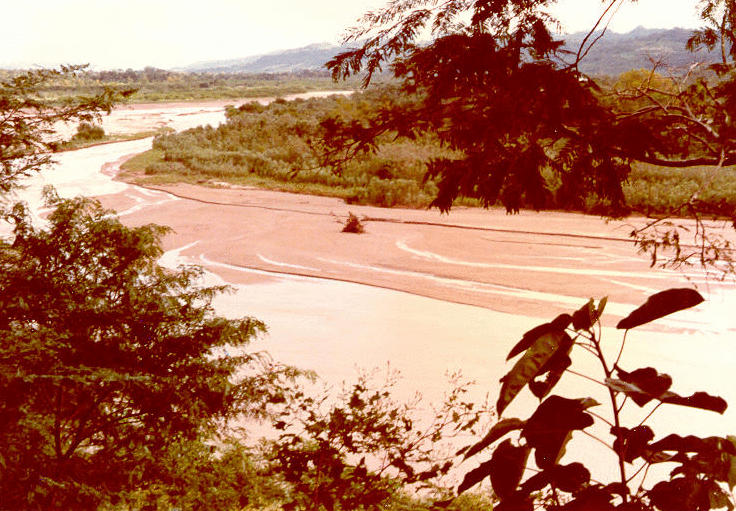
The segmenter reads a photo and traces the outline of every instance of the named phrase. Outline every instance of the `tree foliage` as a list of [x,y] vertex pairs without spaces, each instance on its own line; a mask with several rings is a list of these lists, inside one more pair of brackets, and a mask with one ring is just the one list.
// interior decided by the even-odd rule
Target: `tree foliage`
[[35,228],[25,208],[18,204],[7,217],[14,223],[14,240],[0,244],[0,391],[0,495],[0,509],[92,509],[131,488],[144,487],[166,477],[165,453],[172,444],[205,438],[222,422],[240,414],[265,414],[268,403],[284,399],[277,381],[294,375],[290,369],[276,369],[260,356],[244,350],[249,341],[265,329],[262,323],[250,318],[228,320],[214,315],[211,300],[225,289],[196,286],[201,270],[189,267],[169,272],[156,264],[161,255],[160,238],[166,229],[151,225],[128,229],[96,202],[86,199],[62,200],[49,195],[49,205],[54,207],[46,228]]
[[[445,212],[459,196],[478,197],[486,206],[500,202],[512,213],[523,207],[541,209],[550,205],[551,183],[556,182],[556,203],[579,208],[588,196],[597,196],[606,206],[608,215],[621,215],[629,210],[621,189],[634,163],[645,163],[674,169],[705,165],[720,168],[736,164],[735,107],[734,2],[722,0],[705,0],[699,3],[705,27],[694,33],[688,44],[690,48],[721,46],[723,60],[707,69],[667,70],[664,78],[652,71],[636,82],[610,87],[583,74],[578,66],[605,30],[618,6],[628,0],[601,1],[601,17],[574,51],[566,50],[555,32],[557,23],[548,12],[557,0],[393,0],[381,9],[367,13],[344,41],[358,46],[337,56],[327,64],[336,79],[363,73],[365,85],[381,68],[389,66],[407,96],[417,98],[410,104],[386,104],[363,122],[342,123],[337,117],[323,123],[325,146],[322,162],[339,169],[345,160],[359,153],[375,151],[375,139],[388,132],[411,137],[430,132],[436,134],[442,144],[460,157],[430,159],[428,177],[437,178],[439,190],[433,204]],[[671,212],[700,218],[697,193]],[[674,252],[675,262],[687,261],[696,251],[683,256]],[[698,248],[707,248],[709,241],[697,240]],[[722,259],[730,250],[719,250]],[[712,263],[706,255],[700,263]]]
[[85,66],[64,66],[59,69],[46,69],[30,71],[13,76],[0,83],[0,192],[6,193],[16,186],[21,178],[29,175],[52,161],[51,153],[56,147],[59,141],[54,139],[54,132],[58,124],[80,121],[87,122],[95,120],[104,112],[109,113],[114,101],[122,97],[132,94],[133,90],[119,90],[105,87],[95,96],[80,96],[68,99],[61,103],[54,103],[45,99],[42,92],[43,86],[51,81],[66,77],[73,77],[82,71]]
[[[500,418],[510,403],[526,388],[541,402],[527,419],[501,418],[482,439],[458,452],[466,459],[475,457],[495,445],[490,458],[468,472],[457,490],[462,493],[488,477],[501,502],[494,510],[533,510],[537,505],[556,510],[624,510],[699,511],[734,506],[731,492],[736,484],[736,437],[702,437],[673,434],[658,439],[646,420],[663,404],[685,406],[723,414],[728,404],[721,398],[700,391],[685,397],[672,391],[672,378],[651,367],[626,370],[619,364],[624,347],[625,336],[615,361],[607,358],[597,326],[605,305],[605,299],[597,304],[592,299],[573,314],[565,314],[526,333],[509,354],[509,358],[522,355],[503,379],[496,406]],[[562,461],[568,444],[576,431],[584,431],[608,447],[616,456],[619,479],[612,481],[594,480],[586,463]],[[667,290],[656,294],[618,323],[617,328],[628,330],[698,304],[704,300],[695,290],[685,288]],[[606,388],[610,402],[610,414],[597,410],[601,404],[591,397],[571,398],[549,394],[566,371],[596,382]],[[598,359],[600,370],[598,377],[573,371],[570,354],[574,347],[589,352]],[[623,409],[627,404],[649,409],[646,419],[637,424],[623,425]],[[652,482],[646,480],[651,466],[665,463],[672,465],[669,475]],[[611,436],[609,442],[595,434],[607,428]],[[597,422],[599,430],[591,429]]]
[[418,412],[419,397],[412,402],[398,403],[391,394],[395,379],[390,377],[384,385],[377,385],[365,374],[335,398],[329,392],[322,394],[299,394],[295,405],[285,410],[274,426],[282,432],[278,439],[270,443],[267,457],[270,466],[269,473],[284,480],[289,490],[283,504],[283,509],[326,510],[379,510],[397,507],[405,494],[422,488],[427,495],[446,497],[449,489],[440,485],[441,478],[451,469],[453,456],[444,444],[448,439],[462,435],[474,434],[488,420],[488,409],[466,400],[469,384],[453,377],[443,403],[432,411],[431,420],[423,420]]

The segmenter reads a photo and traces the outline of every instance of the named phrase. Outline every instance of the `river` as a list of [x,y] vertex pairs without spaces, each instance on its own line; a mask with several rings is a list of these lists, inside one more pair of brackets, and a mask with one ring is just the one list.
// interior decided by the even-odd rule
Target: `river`
[[[703,389],[736,404],[736,388],[731,379],[736,366],[734,296],[730,285],[706,281],[696,272],[686,276],[648,268],[630,247],[609,239],[611,226],[595,219],[551,214],[539,229],[553,229],[561,237],[556,243],[535,243],[528,233],[515,235],[515,219],[500,215],[483,217],[482,223],[493,219],[498,228],[492,241],[487,233],[474,239],[478,212],[460,211],[443,218],[427,212],[364,210],[433,224],[414,228],[389,222],[370,224],[377,243],[389,235],[393,259],[384,265],[359,263],[357,259],[339,259],[341,238],[336,237],[326,249],[333,257],[298,258],[283,242],[260,246],[265,231],[253,236],[254,249],[230,232],[234,244],[218,250],[208,248],[219,227],[218,213],[202,213],[197,224],[176,224],[196,207],[184,197],[114,181],[115,161],[150,148],[151,138],[94,147],[60,154],[56,165],[29,179],[21,197],[40,210],[40,188],[51,183],[62,196],[90,195],[116,206],[123,221],[140,224],[150,218],[160,223],[175,223],[176,234],[168,239],[163,264],[194,263],[205,264],[208,283],[233,283],[235,292],[216,299],[217,312],[229,316],[251,315],[265,321],[270,331],[253,348],[268,350],[276,360],[314,370],[333,387],[355,379],[358,369],[392,367],[404,376],[397,395],[404,398],[419,390],[428,401],[437,401],[447,387],[445,373],[458,370],[478,383],[473,396],[480,399],[487,391],[495,399],[499,379],[509,367],[504,363],[506,353],[527,329],[552,318],[560,310],[573,310],[586,301],[588,292],[595,294],[601,285],[621,288],[609,310],[622,317],[647,293],[696,281],[709,300],[698,308],[675,315],[663,329],[649,328],[630,334],[622,366],[632,368],[650,365],[674,376],[674,390],[685,395]],[[107,133],[167,126],[179,130],[202,124],[216,124],[224,119],[223,104],[154,106],[120,109],[104,121]],[[736,434],[736,414],[731,409],[722,416],[679,407],[659,410],[653,419],[655,430],[662,435],[687,423],[699,434]],[[312,211],[306,198],[283,195],[288,204],[277,213],[296,208],[316,219],[342,206],[333,201]],[[587,395],[589,384],[574,375],[566,375],[560,385],[561,393],[571,396]],[[507,311],[521,304],[529,305],[530,315],[511,314],[480,305],[489,295]],[[504,415],[525,417],[533,400],[526,398],[511,406]],[[438,239],[453,246],[429,245],[420,229],[443,229]],[[619,348],[620,332],[605,327],[603,334],[612,354]],[[551,275],[559,280],[553,288],[534,288],[534,275]],[[376,285],[348,282],[339,275],[350,264],[356,276]],[[505,285],[478,280],[479,274],[508,275]],[[592,359],[576,353],[575,363],[593,375]],[[497,258],[513,253],[513,260],[491,261],[485,258],[493,241]],[[263,225],[265,216],[242,223],[241,234],[248,226]],[[574,236],[582,236],[580,243],[563,238],[575,221]],[[589,439],[576,435],[582,450],[594,449]],[[630,418],[646,415],[634,407]],[[567,292],[556,292],[562,282],[570,288]],[[232,191],[252,197],[259,192]],[[462,223],[461,230],[445,224]],[[608,230],[596,238],[596,230]],[[262,215],[278,214],[261,210]]]

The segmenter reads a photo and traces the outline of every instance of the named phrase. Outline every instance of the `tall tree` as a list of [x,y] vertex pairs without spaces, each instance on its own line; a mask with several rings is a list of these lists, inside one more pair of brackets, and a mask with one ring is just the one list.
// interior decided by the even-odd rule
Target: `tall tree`
[[255,319],[226,320],[213,314],[212,298],[223,289],[196,286],[199,269],[166,270],[156,264],[162,253],[159,241],[165,229],[155,226],[127,228],[96,202],[86,199],[61,200],[50,195],[50,206],[55,207],[46,229],[34,227],[24,207],[16,206],[8,218],[15,224],[13,241],[0,244],[0,437],[0,509],[93,509],[132,488],[141,488],[167,477],[163,453],[177,442],[208,437],[222,422],[240,413],[262,414],[268,402],[281,400],[276,380],[291,375],[290,369],[276,370],[259,355],[246,352],[245,345],[265,327]]

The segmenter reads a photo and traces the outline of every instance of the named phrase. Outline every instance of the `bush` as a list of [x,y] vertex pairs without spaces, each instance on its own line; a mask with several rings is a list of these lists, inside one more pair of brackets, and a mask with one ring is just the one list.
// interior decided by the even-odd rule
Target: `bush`
[[101,126],[92,124],[88,122],[82,122],[77,126],[77,131],[72,140],[83,141],[89,141],[100,140],[104,138],[105,134],[104,130]]
[[345,223],[342,232],[360,234],[364,232],[364,226],[358,217],[351,212],[350,211],[348,218]]

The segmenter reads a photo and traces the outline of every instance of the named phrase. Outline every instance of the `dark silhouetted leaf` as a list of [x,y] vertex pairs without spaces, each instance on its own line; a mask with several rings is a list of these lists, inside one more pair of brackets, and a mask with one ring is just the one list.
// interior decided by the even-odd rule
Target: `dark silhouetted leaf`
[[461,493],[482,481],[482,480],[490,475],[493,468],[492,460],[490,460],[480,464],[480,465],[466,474],[458,488],[457,492]]
[[551,396],[539,405],[535,412],[528,420],[522,434],[527,440],[528,444],[535,449],[535,460],[538,467],[544,469],[556,463],[564,453],[564,449],[571,436],[573,430],[581,430],[593,424],[595,420],[584,410],[599,403],[591,399],[569,399],[558,396]]
[[465,452],[464,459],[466,459],[474,455],[489,446],[494,442],[510,432],[516,430],[522,429],[527,422],[517,418],[507,418],[509,419],[504,419],[495,424],[482,440],[471,446],[469,446]]
[[622,456],[626,462],[631,463],[637,458],[643,456],[647,451],[647,447],[649,443],[654,437],[653,431],[647,426],[639,426],[632,429],[621,427],[612,427],[611,432],[616,438],[613,445],[615,452]]
[[[732,455],[730,459],[730,465],[727,480],[730,491],[736,486],[736,456]],[[736,436],[727,435],[727,439],[736,449]]]
[[506,499],[493,506],[493,511],[534,511],[535,507],[532,499],[526,496],[520,496],[516,495]]
[[508,373],[501,379],[502,385],[496,405],[497,412],[500,416],[508,405],[527,383],[534,379],[539,373],[541,369],[554,354],[563,340],[569,336],[563,331],[558,331],[547,333],[537,338],[531,346]]
[[501,499],[507,498],[514,494],[523,475],[528,457],[531,450],[528,446],[515,446],[508,438],[498,446],[494,451],[491,460],[492,466],[492,470],[490,474],[491,483],[494,491]]
[[574,493],[590,482],[591,473],[582,463],[576,462],[568,465],[552,467],[555,484],[559,489],[569,493]]
[[593,315],[595,311],[594,300],[592,297],[588,302],[575,312],[572,316],[572,325],[575,330],[588,330],[593,324]]
[[523,494],[529,495],[542,489],[548,485],[551,481],[551,475],[548,471],[544,470],[537,473],[525,481],[521,486],[519,492]]
[[697,392],[690,396],[684,397],[671,392],[667,392],[660,398],[662,402],[666,403],[703,409],[712,411],[723,414],[727,408],[727,402],[721,397],[710,395],[704,392]]
[[573,318],[568,314],[561,314],[551,322],[540,325],[526,332],[521,339],[512,349],[508,355],[506,360],[509,360],[527,349],[540,337],[550,332],[561,332],[569,325]]
[[572,363],[569,354],[574,343],[573,339],[566,333],[564,333],[564,338],[556,352],[540,370],[538,377],[546,373],[547,375],[544,381],[533,381],[529,383],[529,390],[540,400],[544,398],[560,380],[565,371]]
[[652,503],[662,511],[698,511],[710,509],[710,502],[709,489],[705,481],[701,481],[695,478],[679,477],[668,481],[662,481],[656,484],[647,494]]
[[592,298],[584,305],[573,314],[572,324],[574,329],[579,330],[589,330],[600,318],[607,302],[607,297],[605,297],[600,300],[597,309],[595,306],[594,300]]
[[672,378],[668,375],[658,373],[654,368],[648,367],[629,372],[619,369],[617,373],[620,379],[606,379],[605,384],[612,389],[624,393],[631,398],[638,406],[643,406],[653,399],[658,399],[668,390],[672,383]]
[[623,319],[617,325],[617,329],[630,329],[666,316],[675,312],[695,306],[703,302],[704,299],[696,290],[688,288],[677,288],[664,291],[651,296],[648,299],[643,305],[636,309]]
[[614,496],[605,488],[594,486],[583,489],[576,493],[574,499],[559,509],[566,511],[612,511],[615,509],[621,511],[635,511],[634,508],[626,509],[621,506],[615,507],[610,503]]
[[605,382],[608,387],[616,391],[626,393],[638,406],[643,406],[653,399],[657,399],[665,403],[698,408],[712,411],[723,414],[727,408],[727,402],[722,398],[710,395],[704,392],[697,392],[690,396],[684,397],[668,390],[672,382],[671,377],[665,374],[660,374],[653,368],[642,368],[629,373],[620,369],[618,371],[619,379],[608,378]]

